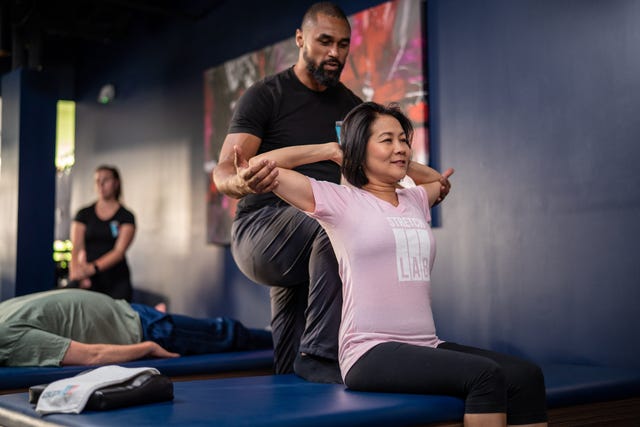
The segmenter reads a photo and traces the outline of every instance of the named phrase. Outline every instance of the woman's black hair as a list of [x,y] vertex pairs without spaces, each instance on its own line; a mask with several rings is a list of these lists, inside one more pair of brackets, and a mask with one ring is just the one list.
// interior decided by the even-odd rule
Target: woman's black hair
[[406,136],[410,147],[413,135],[413,126],[410,120],[400,109],[397,103],[392,103],[385,106],[372,102],[365,102],[352,109],[347,115],[343,121],[341,129],[341,142],[343,153],[343,161],[341,171],[346,180],[353,186],[360,188],[366,185],[369,181],[364,172],[364,166],[368,141],[371,136],[371,128],[375,120],[382,115],[392,116],[398,120]]
[[118,169],[114,166],[108,165],[99,165],[95,170],[95,172],[101,171],[103,170],[111,172],[112,176],[116,180],[118,184],[115,192],[115,196],[116,200],[120,200],[122,190],[122,186],[120,176]]

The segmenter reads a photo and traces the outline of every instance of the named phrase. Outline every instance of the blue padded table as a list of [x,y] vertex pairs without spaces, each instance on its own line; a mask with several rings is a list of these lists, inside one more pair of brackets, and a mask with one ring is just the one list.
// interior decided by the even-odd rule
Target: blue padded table
[[[164,374],[171,377],[187,377],[196,375],[207,376],[220,376],[233,373],[265,371],[271,370],[273,365],[273,350],[259,350],[184,356],[178,358],[164,359],[147,359],[119,364],[126,367],[154,367]],[[33,385],[49,383],[56,380],[73,376],[79,373],[98,366],[67,366],[63,367],[0,367],[0,394],[4,390],[12,390],[25,389]]]
[[[462,420],[464,405],[461,399],[444,396],[355,392],[347,390],[342,385],[309,383],[293,375],[245,377],[180,382],[174,383],[174,401],[101,412],[86,412],[79,415],[53,414],[40,418],[29,403],[27,393],[17,393],[0,396],[0,425],[9,426],[42,425],[42,421],[56,425],[92,427],[130,425],[196,426],[200,425],[269,427],[274,426],[411,426]],[[609,401],[640,396],[640,368],[620,368],[562,364],[544,366],[549,408]]]
[[342,385],[309,383],[293,375],[266,376],[180,382],[174,384],[174,401],[101,412],[87,412],[77,415],[67,415],[53,414],[40,418],[29,403],[27,392],[0,396],[0,426],[35,425],[41,421],[68,426],[119,426],[123,425],[150,426],[265,426],[291,427],[336,426],[360,426],[383,425],[404,426],[459,419],[463,410],[463,401],[456,398],[441,396],[351,392]]

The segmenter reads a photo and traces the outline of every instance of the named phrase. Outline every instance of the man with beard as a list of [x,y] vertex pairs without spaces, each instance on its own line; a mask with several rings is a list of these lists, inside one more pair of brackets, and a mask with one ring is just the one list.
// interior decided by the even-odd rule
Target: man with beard
[[[323,2],[312,5],[305,14],[295,36],[300,55],[294,66],[255,84],[238,100],[213,176],[219,190],[231,197],[241,198],[232,228],[231,252],[241,271],[252,280],[270,287],[272,317],[271,321],[275,351],[275,370],[277,374],[294,372],[309,381],[322,382],[342,382],[337,361],[339,328],[342,302],[341,285],[336,258],[327,236],[317,222],[279,199],[270,191],[277,185],[275,165],[268,161],[237,173],[235,149],[246,159],[271,150],[294,145],[319,144],[337,140],[335,122],[343,119],[351,109],[362,101],[339,81],[350,47],[350,25],[343,11],[334,4]],[[316,179],[337,183],[341,180],[339,167],[335,162],[325,161],[298,167],[297,171]]]

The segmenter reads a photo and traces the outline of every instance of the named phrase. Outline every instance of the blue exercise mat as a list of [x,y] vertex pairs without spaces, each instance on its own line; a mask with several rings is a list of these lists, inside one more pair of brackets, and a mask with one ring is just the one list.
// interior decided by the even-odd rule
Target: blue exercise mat
[[[163,374],[171,377],[195,375],[210,375],[231,372],[259,370],[267,370],[273,367],[273,350],[258,350],[186,356],[166,359],[147,359],[118,364],[127,367],[155,367]],[[0,367],[0,390],[14,390],[27,388],[33,385],[44,384],[60,379],[70,377],[86,370],[92,369],[98,366],[67,366],[63,367]]]

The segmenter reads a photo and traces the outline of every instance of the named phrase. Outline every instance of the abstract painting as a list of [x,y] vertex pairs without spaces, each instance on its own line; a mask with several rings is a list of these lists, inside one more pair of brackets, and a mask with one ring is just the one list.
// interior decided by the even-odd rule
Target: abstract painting
[[[427,164],[429,151],[428,130],[428,92],[426,82],[426,52],[425,9],[423,0],[393,0],[349,16],[352,29],[350,52],[340,80],[363,100],[383,103],[396,102],[411,119],[415,127],[413,143],[414,159]],[[224,195],[218,191],[212,179],[212,171],[216,164],[235,104],[244,91],[254,83],[269,75],[276,73],[294,65],[299,57],[293,36],[278,43],[247,54],[205,71],[204,76],[204,97],[205,107],[204,126],[205,172],[208,184],[207,197],[207,242],[214,244],[228,244],[230,240],[230,230],[238,201]]]

